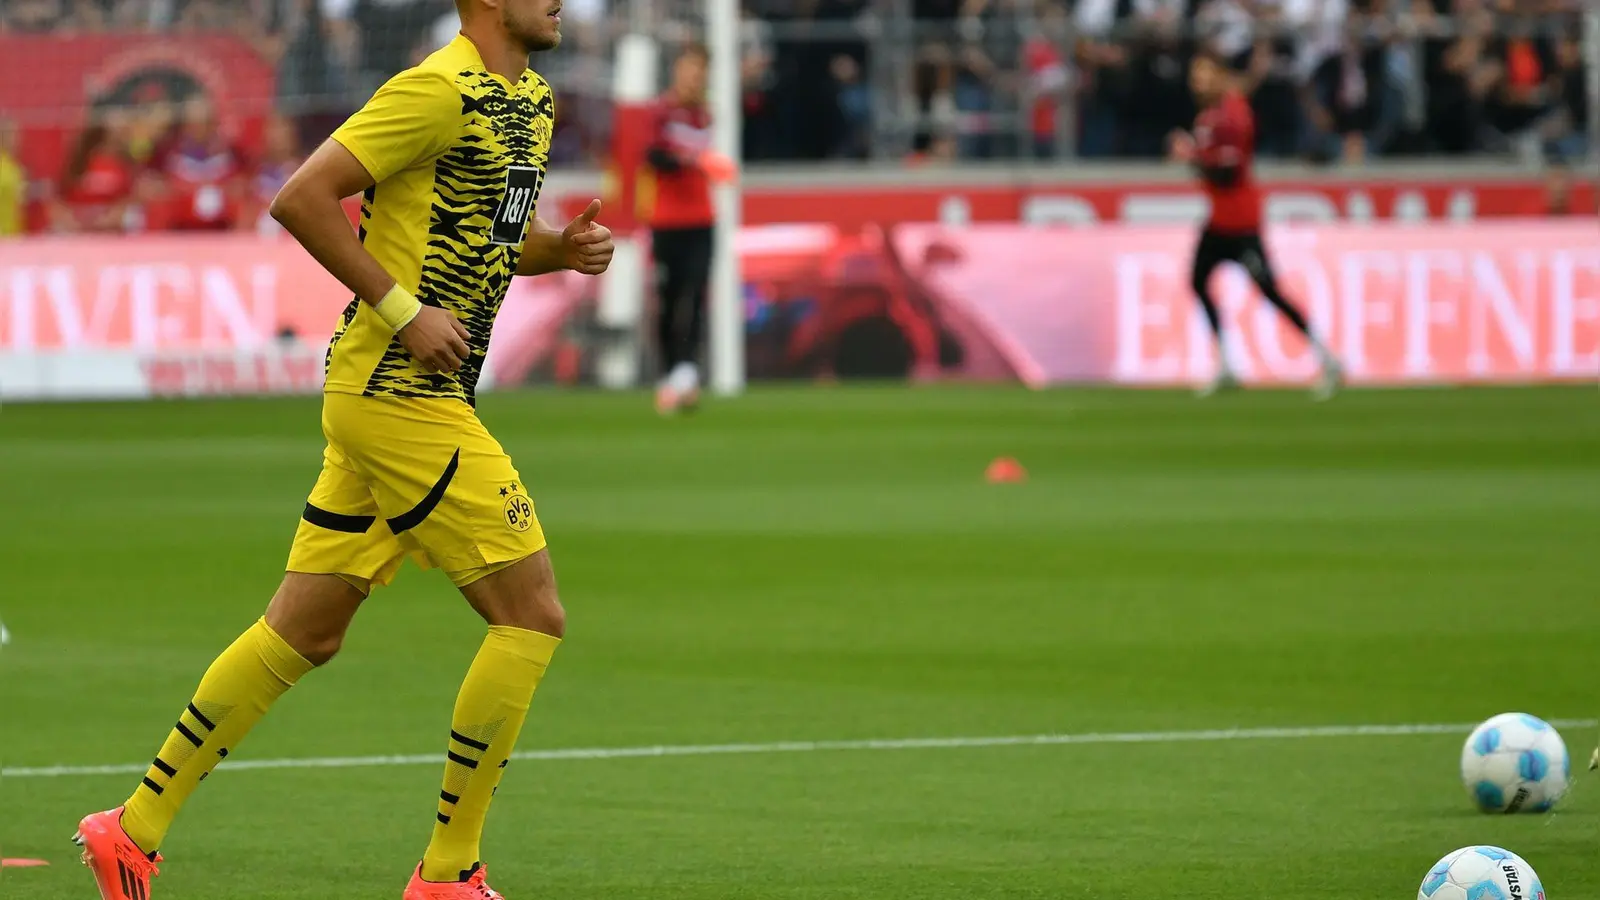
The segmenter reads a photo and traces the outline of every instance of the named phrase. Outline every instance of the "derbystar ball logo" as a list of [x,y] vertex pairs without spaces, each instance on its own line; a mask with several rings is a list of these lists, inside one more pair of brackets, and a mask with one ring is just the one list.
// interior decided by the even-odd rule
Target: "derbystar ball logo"
[[1520,785],[1506,809],[1506,813],[1514,813],[1520,810],[1525,803],[1529,798],[1531,793],[1527,787]]
[[[1518,868],[1508,861],[1502,863],[1502,871],[1505,877],[1510,893],[1510,900],[1524,900],[1523,886],[1520,884]],[[1539,900],[1543,900],[1541,891]]]

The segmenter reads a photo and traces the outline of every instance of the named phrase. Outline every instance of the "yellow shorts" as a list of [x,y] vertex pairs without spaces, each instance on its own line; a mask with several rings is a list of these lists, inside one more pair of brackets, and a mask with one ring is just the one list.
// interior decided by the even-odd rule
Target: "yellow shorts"
[[322,471],[310,495],[293,543],[286,569],[293,572],[341,575],[380,585],[389,583],[408,554],[424,568],[441,567],[459,587],[544,549],[546,541],[523,482],[506,453],[466,403],[456,399],[367,397],[331,392],[324,395],[322,426],[328,442]]

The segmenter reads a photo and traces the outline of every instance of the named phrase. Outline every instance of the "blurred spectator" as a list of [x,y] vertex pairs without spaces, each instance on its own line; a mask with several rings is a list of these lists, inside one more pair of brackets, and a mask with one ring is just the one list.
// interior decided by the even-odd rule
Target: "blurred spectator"
[[18,157],[19,133],[14,121],[0,117],[0,237],[14,236],[22,232],[24,223],[24,210],[27,199],[28,177]]
[[1191,5],[1184,0],[1162,0],[1141,24],[1133,43],[1130,69],[1132,96],[1138,98],[1132,109],[1136,114],[1125,117],[1121,124],[1121,156],[1156,159],[1165,155],[1168,135],[1192,122],[1196,113],[1196,105],[1189,88],[1188,67],[1190,54],[1183,38]]
[[912,88],[918,115],[918,125],[912,141],[912,153],[933,160],[955,159],[960,116],[955,99],[955,65],[948,49],[944,44],[931,44],[923,48],[914,71]]
[[1556,72],[1553,77],[1555,83],[1553,91],[1554,112],[1544,131],[1546,157],[1564,165],[1584,158],[1589,150],[1588,130],[1590,113],[1585,70],[1578,38],[1570,33],[1557,38],[1555,49]]
[[[1427,88],[1427,127],[1434,150],[1449,154],[1464,154],[1479,149],[1485,130],[1485,100],[1501,79],[1500,65],[1486,55],[1486,43],[1492,31],[1492,19],[1476,0],[1420,0],[1412,9],[1421,16],[1430,36],[1425,43],[1424,63]],[[1434,12],[1453,14],[1453,22],[1447,26],[1433,26]]]
[[1551,110],[1553,97],[1559,87],[1560,77],[1550,40],[1540,35],[1524,33],[1525,22],[1513,31],[1505,28],[1503,23],[1488,43],[1487,54],[1500,73],[1494,89],[1489,94],[1487,110],[1490,124],[1501,135],[1510,136],[1525,132]]
[[1065,42],[1070,28],[1065,7],[1055,0],[1047,0],[1039,10],[1039,21],[1026,40],[1022,53],[1027,79],[1024,91],[1028,109],[1028,132],[1031,139],[1030,154],[1038,158],[1047,159],[1056,157],[1059,126],[1056,115],[1071,85],[1071,73],[1061,49]]
[[129,154],[127,143],[131,128],[131,113],[125,109],[95,107],[89,111],[89,122],[72,147],[58,183],[51,210],[53,230],[64,232],[92,232],[103,233],[136,230],[143,225],[142,211],[135,199],[141,170]]
[[1535,211],[1536,215],[1558,217],[1593,214],[1593,210],[1579,208],[1573,203],[1571,172],[1563,162],[1549,166],[1546,173],[1544,194],[1541,208]]
[[262,152],[252,174],[250,189],[244,205],[246,209],[239,222],[241,228],[252,228],[262,233],[277,233],[282,228],[267,212],[271,202],[288,179],[304,160],[294,122],[280,115],[275,115],[267,121],[264,132]]
[[753,16],[747,8],[741,24],[741,33],[742,147],[744,159],[758,161],[780,157],[778,120],[772,97],[774,79],[771,25]]
[[1369,8],[1351,15],[1346,24],[1343,44],[1318,65],[1311,75],[1306,100],[1312,126],[1310,151],[1314,158],[1359,163],[1381,147],[1393,125],[1397,113],[1389,80],[1388,43]]
[[1163,155],[1167,134],[1193,119],[1194,106],[1187,87],[1187,50],[1183,38],[1194,18],[1196,0],[1079,0],[1076,24],[1085,38],[1079,53],[1089,86],[1081,115],[1080,154],[1093,157],[1115,155],[1154,158]]
[[441,15],[450,11],[449,0],[318,0],[320,12],[329,25],[336,51],[351,59],[359,59],[359,68],[366,73],[367,88],[375,87],[389,76],[411,65],[417,44]]
[[[1304,109],[1300,73],[1303,59],[1314,58],[1317,51],[1305,32],[1306,20],[1290,20],[1282,4],[1268,3],[1258,8],[1249,30],[1249,44],[1228,55],[1225,41],[1218,49],[1231,57],[1235,67],[1247,71],[1244,87],[1248,91],[1257,123],[1256,153],[1261,157],[1284,158],[1296,156],[1304,149],[1307,115]],[[1230,29],[1238,26],[1229,22]]]
[[164,226],[173,230],[202,231],[226,230],[235,227],[241,217],[241,204],[244,198],[243,181],[246,170],[245,155],[223,132],[214,109],[206,99],[194,98],[185,103],[182,124],[158,153],[153,167],[164,179]]
[[830,62],[830,74],[837,86],[836,93],[840,119],[839,141],[831,156],[838,158],[866,159],[870,152],[872,95],[865,82],[859,62],[852,56],[840,53]]

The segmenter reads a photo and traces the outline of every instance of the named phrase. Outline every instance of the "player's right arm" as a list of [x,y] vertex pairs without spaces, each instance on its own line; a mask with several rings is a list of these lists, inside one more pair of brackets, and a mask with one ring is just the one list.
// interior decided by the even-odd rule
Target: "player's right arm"
[[445,79],[411,69],[393,78],[293,174],[271,203],[270,213],[325,269],[379,314],[414,358],[434,371],[453,372],[470,356],[466,329],[452,313],[439,307],[425,307],[393,278],[361,243],[344,212],[342,199],[362,192],[400,170],[436,158],[453,138],[460,102],[458,92]]

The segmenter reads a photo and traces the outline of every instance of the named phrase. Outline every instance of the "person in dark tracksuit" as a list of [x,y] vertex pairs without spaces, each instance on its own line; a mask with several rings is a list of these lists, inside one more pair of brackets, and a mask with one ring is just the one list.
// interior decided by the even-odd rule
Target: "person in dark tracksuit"
[[656,312],[661,371],[656,400],[657,410],[665,414],[697,405],[700,385],[699,361],[713,253],[714,213],[710,186],[729,163],[711,150],[711,120],[706,104],[708,53],[702,45],[689,45],[675,57],[669,89],[655,101],[652,113],[652,135],[646,156],[647,167],[639,182],[641,217],[651,230],[658,300]]

